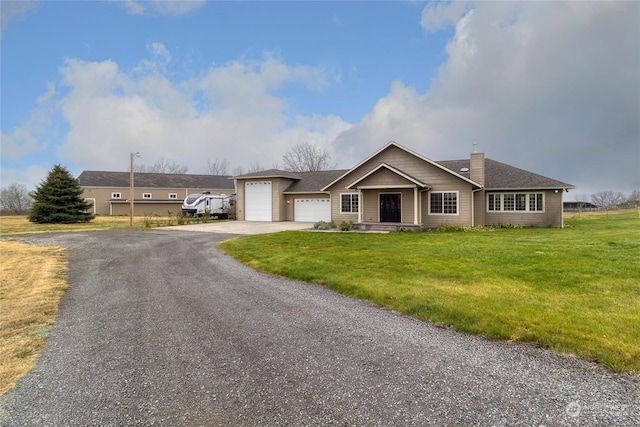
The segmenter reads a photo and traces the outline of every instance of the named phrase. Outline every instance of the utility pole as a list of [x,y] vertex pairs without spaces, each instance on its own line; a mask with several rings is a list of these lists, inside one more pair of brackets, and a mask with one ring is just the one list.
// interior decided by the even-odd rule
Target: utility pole
[[134,227],[133,226],[134,201],[134,157],[139,157],[141,153],[138,152],[134,153],[130,153],[130,192],[129,196],[130,202],[130,228]]

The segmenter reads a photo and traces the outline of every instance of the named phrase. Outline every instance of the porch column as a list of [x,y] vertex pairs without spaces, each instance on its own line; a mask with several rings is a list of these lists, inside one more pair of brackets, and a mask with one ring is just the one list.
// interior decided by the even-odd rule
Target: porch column
[[361,223],[363,222],[363,200],[362,191],[359,187],[358,190],[358,222]]
[[414,187],[414,225],[418,225],[419,223],[419,197],[418,186]]

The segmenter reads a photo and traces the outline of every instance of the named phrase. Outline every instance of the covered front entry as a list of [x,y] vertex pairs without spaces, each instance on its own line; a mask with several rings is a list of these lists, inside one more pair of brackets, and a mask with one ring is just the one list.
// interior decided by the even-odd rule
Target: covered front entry
[[388,193],[380,193],[379,196],[379,221],[384,223],[385,222],[401,222],[402,215],[401,214],[401,193],[386,194]]

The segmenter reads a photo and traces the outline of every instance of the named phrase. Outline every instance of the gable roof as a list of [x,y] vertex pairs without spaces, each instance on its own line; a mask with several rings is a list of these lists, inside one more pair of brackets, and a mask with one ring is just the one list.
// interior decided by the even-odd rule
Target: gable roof
[[362,181],[382,168],[386,169],[425,189],[431,188],[430,186],[407,174],[385,163],[382,163],[364,175],[360,177],[352,183],[346,186],[346,188],[350,189],[357,186]]
[[[144,173],[134,172],[134,183],[136,187],[178,189],[197,188],[234,190],[235,186],[233,181],[230,176],[212,175],[178,174],[148,173]],[[91,187],[128,188],[130,184],[130,172],[96,171],[84,171],[77,177],[81,187]]]
[[[470,179],[470,159],[439,161],[433,161],[392,141],[350,169],[312,172],[292,172],[275,169],[256,172],[235,177],[237,179],[254,179],[287,178],[295,180],[283,193],[302,193],[327,192],[328,188],[371,159],[389,147],[396,147],[479,188],[483,188],[481,185]],[[573,185],[562,182],[490,159],[485,159],[485,190],[565,189],[574,189]],[[411,181],[424,188],[429,188],[429,183],[424,183],[389,165],[382,163],[363,176],[358,177],[348,188],[352,187],[372,173],[384,167]],[[466,167],[466,171],[461,170]]]
[[367,162],[382,152],[390,147],[396,147],[432,165],[456,176],[478,187],[482,187],[481,185],[473,181],[468,177],[442,166],[437,162],[431,160],[400,145],[393,141],[391,141],[383,147],[347,171],[322,189],[324,191],[351,172]]
[[[541,189],[573,189],[575,186],[531,172],[490,159],[485,159],[485,190],[492,190]],[[448,169],[455,171],[460,171],[465,167],[468,171],[459,173],[469,175],[470,159],[464,159],[458,160],[440,161],[439,164]]]

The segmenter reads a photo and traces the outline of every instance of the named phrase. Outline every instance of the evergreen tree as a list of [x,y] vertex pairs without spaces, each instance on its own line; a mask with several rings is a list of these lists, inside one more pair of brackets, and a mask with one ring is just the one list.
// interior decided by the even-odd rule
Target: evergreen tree
[[83,191],[78,182],[65,167],[59,165],[55,165],[48,175],[45,181],[42,182],[31,195],[34,200],[29,218],[30,222],[41,223],[68,223],[87,222],[93,219],[94,215],[86,212],[94,205],[85,201],[81,196]]

